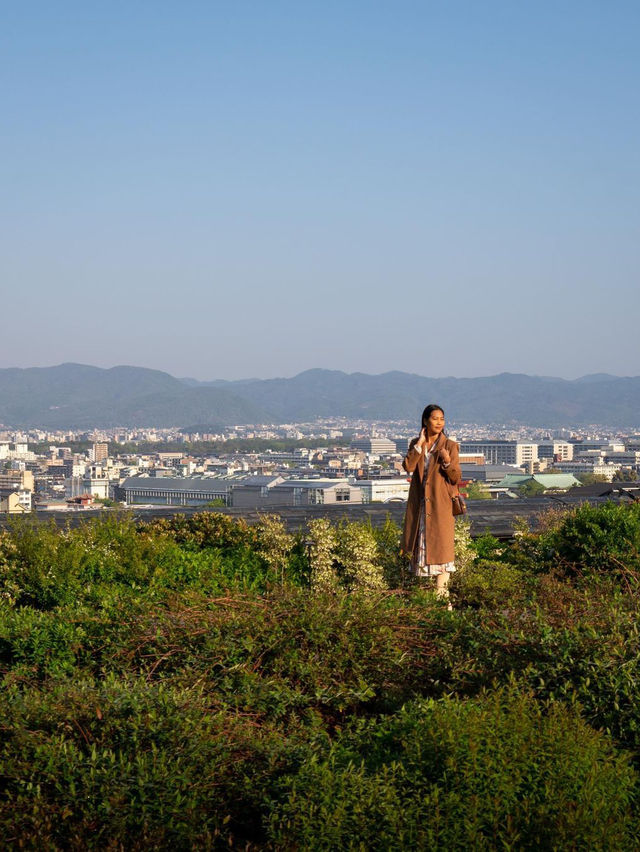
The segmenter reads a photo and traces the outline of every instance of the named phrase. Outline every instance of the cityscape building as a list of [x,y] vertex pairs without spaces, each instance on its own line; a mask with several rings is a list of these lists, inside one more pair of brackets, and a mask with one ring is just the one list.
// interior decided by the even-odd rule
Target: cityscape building
[[[333,505],[406,500],[409,482],[400,465],[416,424],[405,421],[385,422],[343,418],[327,418],[307,423],[234,426],[215,434],[204,429],[183,432],[173,429],[62,430],[58,432],[34,429],[22,435],[0,431],[0,487],[5,511],[26,511],[27,504],[39,510],[70,499],[69,510],[88,510],[111,498],[132,505],[198,506],[217,505],[254,509],[282,506]],[[611,480],[640,474],[640,435],[593,426],[573,432],[496,424],[453,424],[458,435],[463,480],[483,483],[493,498],[510,490],[500,485],[510,473],[519,477],[562,472],[587,479],[594,474]],[[562,480],[555,478],[548,487],[557,488]],[[9,497],[25,491],[33,496]],[[515,486],[507,496],[518,496]]]
[[93,444],[93,461],[97,463],[107,459],[109,455],[108,444],[107,442],[97,442]]
[[511,440],[478,441],[462,440],[460,444],[460,453],[466,454],[483,455],[488,464],[511,464],[519,466],[529,461],[538,461],[538,444]]

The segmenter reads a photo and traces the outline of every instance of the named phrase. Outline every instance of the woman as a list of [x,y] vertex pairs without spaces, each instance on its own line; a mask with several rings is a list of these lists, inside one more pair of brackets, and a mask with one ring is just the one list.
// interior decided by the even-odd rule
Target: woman
[[412,567],[415,575],[425,577],[436,577],[436,588],[439,595],[448,597],[448,585],[450,574],[455,571],[454,556],[454,518],[452,510],[452,499],[461,476],[459,461],[458,445],[447,437],[444,431],[445,419],[443,410],[439,405],[427,405],[423,412],[421,434],[412,440],[402,466],[412,476],[405,516],[402,544],[403,551],[411,555]]

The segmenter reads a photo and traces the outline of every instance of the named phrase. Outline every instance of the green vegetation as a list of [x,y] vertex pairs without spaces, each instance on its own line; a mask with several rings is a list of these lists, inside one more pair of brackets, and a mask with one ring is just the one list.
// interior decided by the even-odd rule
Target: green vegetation
[[544,485],[533,479],[525,481],[516,488],[521,497],[534,497],[542,495],[546,489]]
[[470,481],[463,489],[465,497],[470,500],[487,499],[491,499],[491,496],[487,486],[480,482],[474,481]]
[[607,477],[603,474],[581,473],[576,474],[576,478],[580,481],[582,485],[590,485],[598,483],[604,483],[608,482]]
[[613,478],[613,482],[630,482],[634,482],[638,480],[638,474],[636,470],[632,468],[621,467],[614,473]]
[[110,498],[103,498],[95,496],[94,495],[93,500],[94,504],[100,505],[106,508],[110,508],[121,507],[123,504]]
[[411,574],[399,553],[399,529],[390,521],[379,530],[360,523],[313,521],[302,535],[290,535],[277,517],[264,516],[254,527],[213,511],[138,524],[119,511],[68,529],[20,518],[0,534],[0,773],[0,835],[7,848],[44,849],[454,849],[636,849],[640,843],[640,504],[548,512],[535,534],[522,525],[510,545],[487,535],[472,542],[467,521],[456,523],[456,571],[451,580],[452,611]]

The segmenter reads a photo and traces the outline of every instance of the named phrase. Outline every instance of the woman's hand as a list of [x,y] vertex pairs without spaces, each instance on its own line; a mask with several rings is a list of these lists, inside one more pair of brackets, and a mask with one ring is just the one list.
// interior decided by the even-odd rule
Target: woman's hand
[[427,443],[426,431],[423,427],[420,432],[418,440],[415,447],[419,450],[421,450],[423,446]]
[[451,457],[449,453],[445,447],[440,450],[440,460],[443,465],[449,465],[451,461]]

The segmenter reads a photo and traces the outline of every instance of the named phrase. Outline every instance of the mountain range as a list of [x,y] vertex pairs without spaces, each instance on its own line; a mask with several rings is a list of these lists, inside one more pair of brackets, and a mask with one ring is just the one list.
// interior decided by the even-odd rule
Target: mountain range
[[373,419],[416,419],[425,403],[438,402],[451,420],[462,422],[519,424],[544,427],[581,426],[592,424],[640,428],[640,377],[618,377],[605,374],[590,375],[574,380],[507,373],[481,378],[431,378],[397,371],[374,375],[319,369],[308,370],[291,378],[201,382],[194,379],[180,379],[161,371],[125,365],[108,369],[70,363],[53,367],[0,369],[0,424],[7,428],[80,428],[126,426],[186,427],[196,424],[214,429],[239,424],[300,422],[333,416]]

